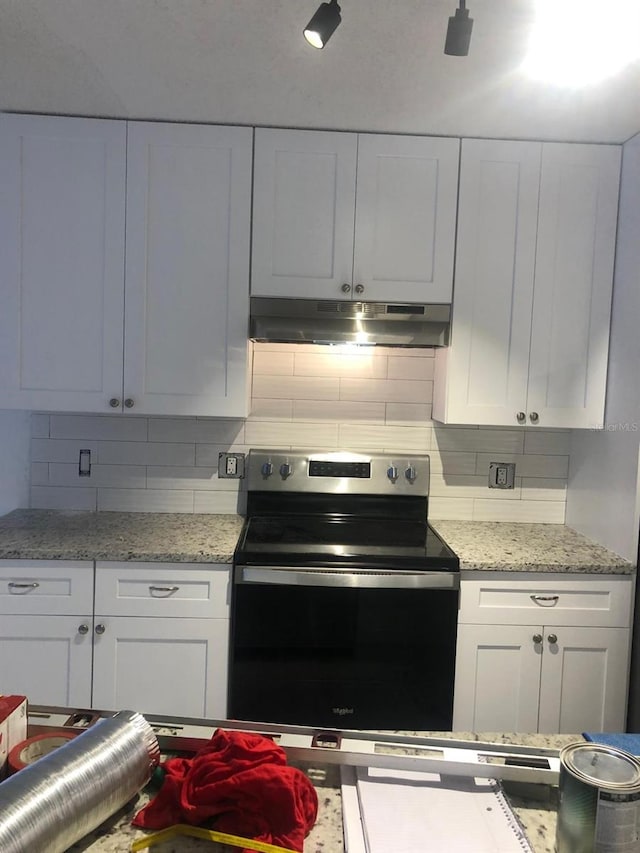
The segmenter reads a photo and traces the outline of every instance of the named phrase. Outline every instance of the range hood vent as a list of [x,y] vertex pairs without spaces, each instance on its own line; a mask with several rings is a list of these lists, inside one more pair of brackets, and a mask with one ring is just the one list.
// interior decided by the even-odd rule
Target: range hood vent
[[250,337],[257,341],[288,343],[355,344],[406,347],[448,346],[451,305],[447,304],[411,304],[251,297]]

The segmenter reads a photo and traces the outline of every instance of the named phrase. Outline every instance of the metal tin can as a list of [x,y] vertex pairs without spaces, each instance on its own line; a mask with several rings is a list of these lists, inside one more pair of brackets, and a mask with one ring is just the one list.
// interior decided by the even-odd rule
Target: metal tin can
[[616,748],[595,743],[578,742],[568,745],[560,751],[560,794],[556,838],[556,853],[640,853],[640,760],[632,754]]

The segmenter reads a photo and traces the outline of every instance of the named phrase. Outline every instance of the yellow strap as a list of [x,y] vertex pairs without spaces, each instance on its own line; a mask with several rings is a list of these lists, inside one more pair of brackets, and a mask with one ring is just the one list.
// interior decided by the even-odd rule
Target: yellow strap
[[185,835],[223,843],[233,846],[249,849],[261,853],[297,853],[290,849],[251,839],[186,824],[176,824],[158,832],[132,842],[131,849],[132,853],[142,850],[178,835]]

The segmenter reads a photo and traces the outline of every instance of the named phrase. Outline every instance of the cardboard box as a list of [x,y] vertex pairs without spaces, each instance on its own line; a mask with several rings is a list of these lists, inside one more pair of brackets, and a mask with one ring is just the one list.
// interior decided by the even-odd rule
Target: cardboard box
[[10,695],[8,696],[0,696],[0,779],[4,779],[7,774],[8,764],[7,766],[8,755],[12,748],[27,738],[27,724],[28,720],[27,707],[27,697],[17,695]]

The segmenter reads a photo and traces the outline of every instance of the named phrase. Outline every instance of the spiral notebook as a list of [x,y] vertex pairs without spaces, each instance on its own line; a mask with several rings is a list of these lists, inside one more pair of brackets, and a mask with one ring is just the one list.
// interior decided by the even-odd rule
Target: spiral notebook
[[497,782],[491,779],[468,777],[442,777],[438,774],[413,771],[398,771],[359,767],[343,776],[343,800],[346,853],[417,853],[428,850],[457,853],[533,853],[523,830]]

